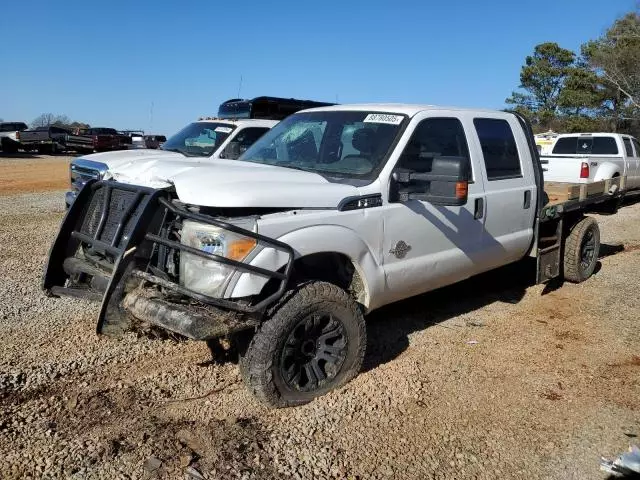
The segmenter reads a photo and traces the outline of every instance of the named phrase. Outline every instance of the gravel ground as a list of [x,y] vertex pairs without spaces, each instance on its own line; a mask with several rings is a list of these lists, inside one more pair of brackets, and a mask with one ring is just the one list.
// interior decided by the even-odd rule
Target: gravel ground
[[604,248],[598,273],[581,285],[532,286],[530,264],[520,264],[374,312],[368,319],[370,346],[362,373],[345,387],[303,407],[273,411],[260,406],[244,391],[235,363],[213,357],[205,343],[150,338],[132,333],[118,339],[95,336],[96,307],[84,301],[46,298],[38,287],[47,252],[63,213],[63,192],[0,196],[0,478],[26,478],[420,478],[604,479],[597,466],[600,456],[616,456],[640,433],[640,345],[637,320],[640,261],[640,204],[629,204],[615,216],[600,218]]

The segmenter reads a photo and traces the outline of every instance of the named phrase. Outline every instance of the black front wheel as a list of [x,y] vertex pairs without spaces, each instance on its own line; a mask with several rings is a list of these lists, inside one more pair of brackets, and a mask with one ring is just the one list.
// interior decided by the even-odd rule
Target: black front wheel
[[335,285],[323,282],[312,282],[301,287],[287,296],[262,325],[251,341],[240,362],[243,377],[249,388],[260,401],[272,407],[283,407],[300,405],[343,385],[357,375],[362,364],[366,347],[366,330],[364,318],[357,304],[346,292]]

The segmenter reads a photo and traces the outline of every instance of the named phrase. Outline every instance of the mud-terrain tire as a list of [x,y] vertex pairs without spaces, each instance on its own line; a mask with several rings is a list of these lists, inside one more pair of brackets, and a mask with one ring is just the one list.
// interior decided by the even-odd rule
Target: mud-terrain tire
[[362,312],[353,298],[346,292],[333,284],[325,282],[311,282],[303,285],[285,295],[256,332],[246,350],[240,357],[240,368],[243,379],[249,389],[259,401],[269,406],[278,408],[301,405],[345,384],[359,373],[366,349],[366,327]]
[[583,282],[593,274],[598,260],[600,245],[600,234],[598,225],[596,220],[590,217],[585,217],[573,225],[569,234],[565,239],[563,268],[565,280],[575,283]]

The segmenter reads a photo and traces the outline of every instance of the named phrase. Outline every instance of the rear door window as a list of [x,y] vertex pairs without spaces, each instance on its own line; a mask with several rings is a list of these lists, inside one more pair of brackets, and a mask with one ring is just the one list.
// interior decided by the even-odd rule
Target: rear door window
[[501,119],[481,118],[475,118],[474,123],[482,149],[488,180],[493,181],[522,177],[521,165],[516,143],[513,133],[509,124],[506,120]]
[[631,157],[633,157],[634,156],[633,152],[633,148],[630,139],[625,137],[624,139],[623,137],[624,147],[625,145],[626,156]]
[[634,138],[632,141],[635,148],[635,157],[640,157],[640,143]]

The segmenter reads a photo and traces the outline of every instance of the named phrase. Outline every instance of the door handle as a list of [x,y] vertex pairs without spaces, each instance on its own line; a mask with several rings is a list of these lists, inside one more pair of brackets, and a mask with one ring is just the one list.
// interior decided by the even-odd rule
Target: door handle
[[484,210],[484,202],[483,198],[476,198],[475,200],[475,204],[474,219],[479,219],[483,218]]
[[530,208],[531,200],[531,192],[530,190],[526,190],[524,193],[524,202],[523,207],[524,209],[528,209]]

